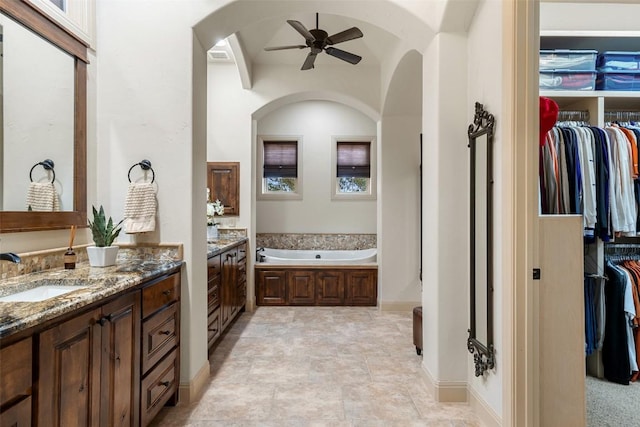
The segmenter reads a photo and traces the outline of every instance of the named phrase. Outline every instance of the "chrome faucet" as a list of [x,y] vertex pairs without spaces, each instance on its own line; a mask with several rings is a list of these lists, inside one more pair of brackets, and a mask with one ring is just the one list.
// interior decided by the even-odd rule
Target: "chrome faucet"
[[17,254],[9,252],[7,253],[0,253],[0,260],[4,260],[13,262],[14,263],[18,263],[22,260],[20,258]]
[[264,247],[258,247],[256,251],[256,262],[264,262],[265,258],[262,252],[264,252]]

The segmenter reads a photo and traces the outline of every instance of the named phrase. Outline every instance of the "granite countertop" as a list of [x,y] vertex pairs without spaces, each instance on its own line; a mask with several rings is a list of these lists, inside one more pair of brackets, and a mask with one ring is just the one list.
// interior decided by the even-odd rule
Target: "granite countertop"
[[85,262],[77,264],[76,269],[68,270],[57,268],[0,280],[0,297],[37,287],[44,282],[48,285],[78,286],[83,288],[38,302],[0,302],[0,339],[91,304],[152,279],[177,270],[181,267],[183,260],[144,257],[140,258],[119,257],[115,266],[99,268],[90,266]]
[[248,241],[248,238],[243,236],[227,236],[216,239],[208,240],[207,247],[207,258],[210,258],[221,253],[234,246],[244,242]]

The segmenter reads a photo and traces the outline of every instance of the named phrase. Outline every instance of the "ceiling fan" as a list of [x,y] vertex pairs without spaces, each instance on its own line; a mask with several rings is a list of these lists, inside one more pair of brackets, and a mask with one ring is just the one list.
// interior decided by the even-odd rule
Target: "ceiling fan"
[[287,20],[288,23],[305,38],[306,45],[296,45],[273,47],[265,47],[264,51],[270,51],[290,49],[303,49],[307,47],[311,49],[300,70],[306,70],[313,69],[316,56],[323,51],[332,56],[355,65],[361,61],[362,57],[349,52],[332,47],[332,45],[363,37],[363,33],[356,26],[330,36],[326,31],[318,28],[318,13],[316,13],[316,28],[309,30],[301,23],[295,20]]

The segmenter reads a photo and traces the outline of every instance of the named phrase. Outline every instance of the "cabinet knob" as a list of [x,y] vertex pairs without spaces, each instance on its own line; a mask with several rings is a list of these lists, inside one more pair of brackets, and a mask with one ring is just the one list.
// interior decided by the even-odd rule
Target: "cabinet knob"
[[167,387],[171,384],[170,383],[169,381],[162,381],[164,382],[160,382],[159,385],[166,387]]
[[172,292],[171,290],[166,290],[161,293],[166,296],[170,296]]
[[104,316],[97,320],[97,323],[101,325],[99,326],[104,326],[106,323],[111,321],[112,320],[112,316],[110,315],[106,316]]
[[219,330],[217,329],[208,329],[208,331],[212,332],[216,332]]
[[159,331],[159,334],[162,335],[170,335],[171,333],[171,332],[167,330],[162,330],[164,331]]

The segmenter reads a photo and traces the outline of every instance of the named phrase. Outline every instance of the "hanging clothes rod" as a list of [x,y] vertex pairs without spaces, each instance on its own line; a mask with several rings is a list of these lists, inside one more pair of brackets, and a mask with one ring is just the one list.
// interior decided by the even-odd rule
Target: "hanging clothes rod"
[[605,117],[605,122],[620,121],[640,121],[640,111],[605,111],[604,115]]
[[590,118],[589,111],[585,110],[558,110],[558,115],[557,122],[569,121],[573,121],[588,122]]
[[636,260],[640,259],[640,244],[636,244],[632,243],[622,244],[609,243],[605,245],[604,253],[605,251],[605,259],[616,260]]

